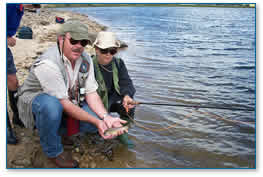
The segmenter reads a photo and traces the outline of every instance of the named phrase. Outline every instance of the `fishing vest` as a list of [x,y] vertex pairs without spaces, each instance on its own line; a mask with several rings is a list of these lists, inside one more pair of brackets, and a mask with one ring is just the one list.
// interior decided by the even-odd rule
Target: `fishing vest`
[[[38,95],[43,93],[43,90],[39,81],[33,72],[31,71],[21,87],[19,87],[18,92],[19,99],[18,100],[19,114],[20,118],[27,128],[33,129],[34,125],[34,117],[32,111],[32,102],[34,98]],[[79,69],[78,76],[76,80],[77,84],[75,83],[73,87],[69,92],[70,100],[76,100],[75,104],[80,104],[81,100],[81,88],[85,88],[85,83],[89,73],[90,64],[92,64],[92,60],[91,60],[90,56],[85,53],[82,53],[82,58],[83,60]],[[53,46],[55,47],[50,48],[42,55],[35,61],[31,69],[31,70],[38,65],[44,60],[49,60],[58,66],[62,75],[66,86],[68,82],[67,73],[64,64],[62,60],[57,46]],[[85,95],[85,91],[82,90],[83,95]]]
[[[109,109],[108,100],[108,93],[106,85],[98,63],[97,56],[92,56],[93,60],[95,73],[95,77],[98,84],[98,87],[97,92],[101,98],[104,105],[107,110]],[[116,92],[120,95],[119,78],[118,73],[118,69],[117,64],[119,67],[120,62],[120,58],[116,58],[114,57],[112,61],[112,65],[113,79],[114,88]]]
[[[80,105],[80,102],[84,101],[85,97],[85,83],[89,73],[90,63],[89,65],[88,56],[84,53],[83,52],[81,56],[82,60],[82,63],[81,63],[76,81],[73,84],[72,89],[70,85],[68,91],[69,100],[76,105]],[[43,60],[50,60],[58,66],[63,76],[63,77],[65,84],[66,85],[67,85],[69,81],[68,80],[66,72],[67,72],[61,57],[60,58],[56,57],[46,57],[44,54],[42,58],[41,56],[33,65],[33,67],[35,67],[40,64]]]
[[82,56],[83,59],[79,69],[78,78],[77,78],[73,87],[68,89],[68,91],[69,99],[76,105],[82,106],[83,102],[85,99],[85,83],[88,76],[89,72],[90,65],[86,58]]

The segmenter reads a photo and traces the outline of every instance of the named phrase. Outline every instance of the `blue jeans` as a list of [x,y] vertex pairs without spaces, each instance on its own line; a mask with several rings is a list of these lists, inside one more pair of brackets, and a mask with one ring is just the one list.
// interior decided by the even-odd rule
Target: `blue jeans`
[[[62,116],[63,118],[63,108],[60,102],[56,97],[45,94],[40,94],[33,100],[32,105],[32,111],[34,115],[35,119],[36,128],[38,129],[38,133],[40,137],[40,143],[42,147],[45,154],[49,157],[56,157],[64,151],[63,146],[61,142],[61,138],[60,131],[63,127],[62,123],[63,121]],[[97,127],[90,123],[85,122],[80,120],[80,132],[97,132]],[[99,119],[97,115],[90,109],[86,103],[82,108],[87,112],[93,116]]]

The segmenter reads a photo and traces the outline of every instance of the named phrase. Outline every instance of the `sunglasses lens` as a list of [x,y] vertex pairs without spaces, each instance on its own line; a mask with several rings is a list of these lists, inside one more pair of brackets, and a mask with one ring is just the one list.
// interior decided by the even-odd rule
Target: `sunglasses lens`
[[113,48],[108,48],[106,49],[100,49],[100,51],[102,54],[106,54],[111,53],[109,54],[113,55],[117,53],[117,49]]
[[108,49],[100,49],[100,52],[103,54],[107,54],[108,53]]
[[81,40],[80,42],[83,47],[84,47],[89,44],[90,44],[92,43],[88,40]]
[[75,45],[80,41],[76,40],[72,39],[74,38],[70,38],[70,43],[73,45]]
[[113,55],[117,53],[117,50],[113,48],[114,49],[109,49],[110,54]]
[[80,41],[80,44],[84,47],[89,44],[90,44],[92,43],[88,40],[76,40],[72,38],[70,38],[70,43],[73,45],[75,45],[79,43]]

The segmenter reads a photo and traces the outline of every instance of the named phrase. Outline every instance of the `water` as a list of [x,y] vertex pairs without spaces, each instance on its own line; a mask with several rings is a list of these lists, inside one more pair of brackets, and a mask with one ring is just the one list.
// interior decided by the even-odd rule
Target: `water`
[[[124,52],[120,53],[126,64],[137,91],[135,99],[139,101],[168,103],[173,104],[177,102],[193,102],[204,103],[212,106],[216,104],[238,104],[255,107],[255,10],[244,8],[208,8],[186,7],[99,7],[97,8],[76,8],[68,9],[76,12],[83,13],[103,24],[109,26],[109,30],[116,32],[117,36],[128,44],[129,48]],[[214,113],[226,119],[247,122],[255,122],[255,112],[208,109],[201,109],[203,114],[188,108],[140,105],[136,110],[136,120],[147,127],[156,128],[166,127],[175,123],[179,124],[174,128],[160,132],[149,131],[134,125],[129,131],[131,138],[136,144],[136,148],[126,150],[121,148],[117,150],[117,161],[122,163],[112,162],[105,167],[144,168],[255,168],[255,125],[248,126],[241,123],[237,123],[216,119],[208,113]]]

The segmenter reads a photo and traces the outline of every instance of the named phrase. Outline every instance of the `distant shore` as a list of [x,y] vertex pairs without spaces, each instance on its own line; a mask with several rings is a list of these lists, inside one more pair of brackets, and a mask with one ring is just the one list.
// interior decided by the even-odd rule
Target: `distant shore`
[[63,4],[46,4],[45,7],[50,8],[69,7],[145,7],[149,6],[154,7],[205,7],[224,8],[255,8],[255,4],[251,3],[96,3],[84,3],[80,4],[74,3],[65,3]]

